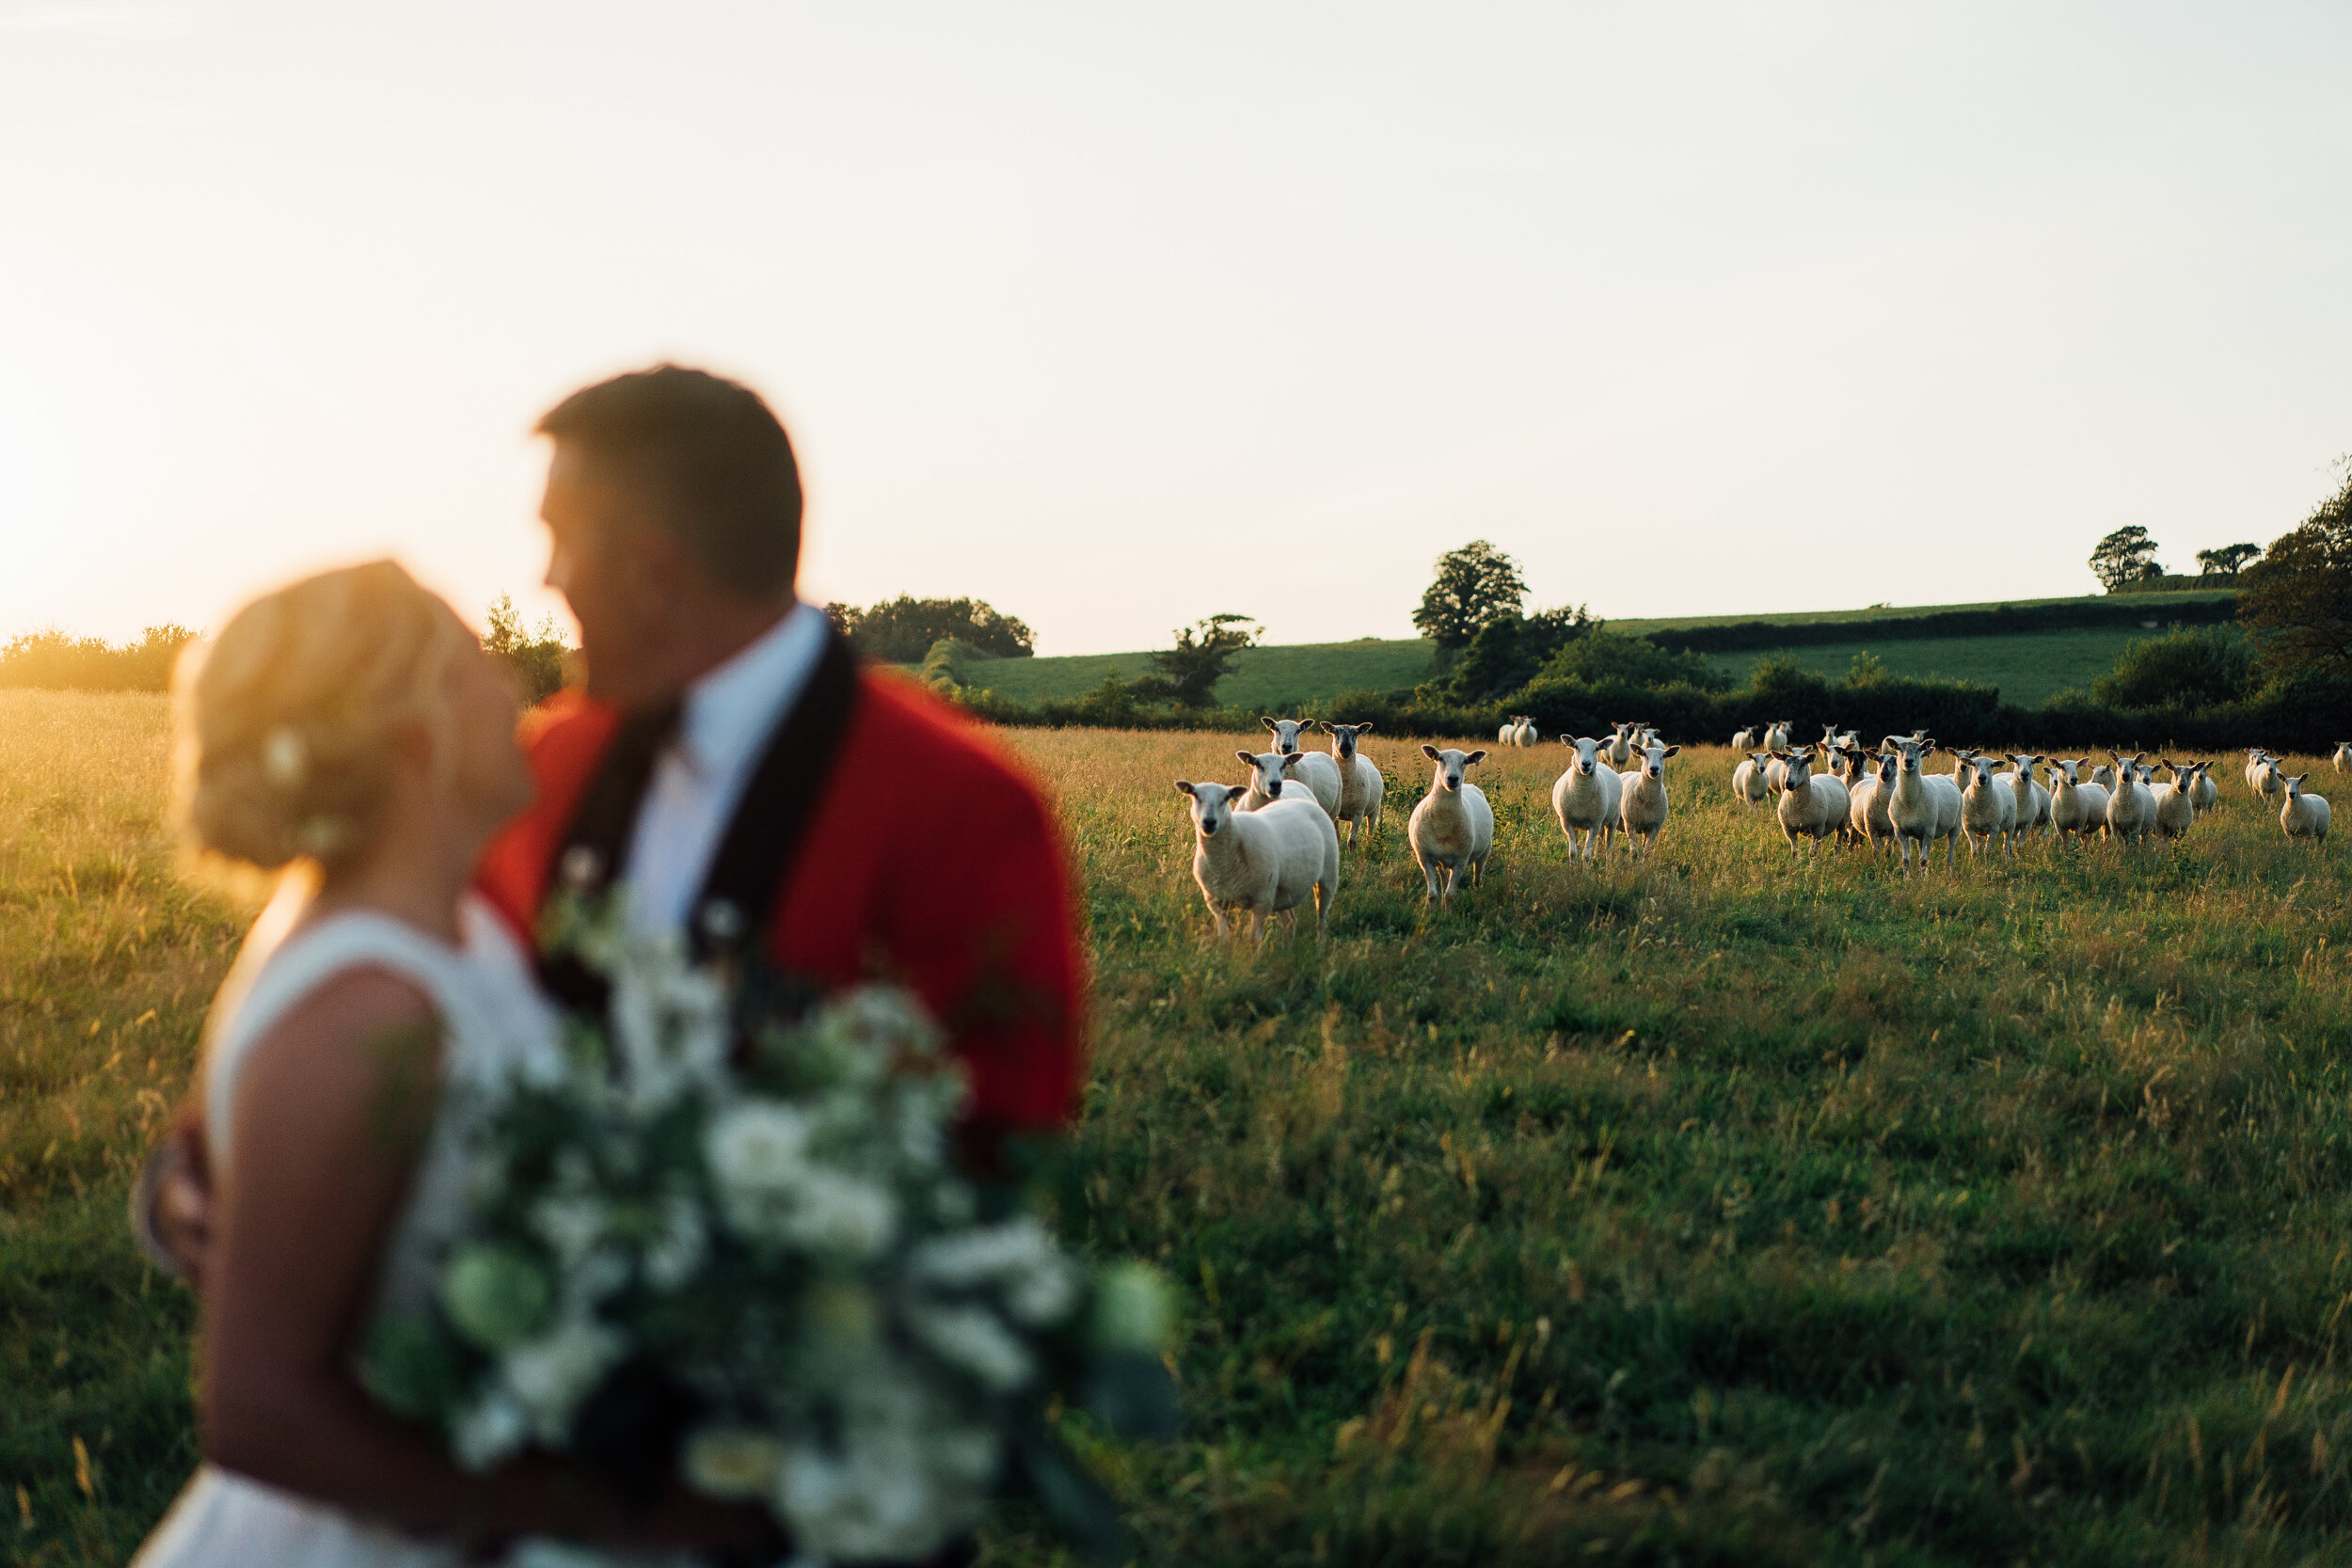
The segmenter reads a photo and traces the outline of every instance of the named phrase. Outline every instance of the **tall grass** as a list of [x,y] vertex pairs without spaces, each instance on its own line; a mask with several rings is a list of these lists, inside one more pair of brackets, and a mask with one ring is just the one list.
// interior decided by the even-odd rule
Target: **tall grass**
[[[1687,750],[1668,765],[1675,814],[1653,861],[1570,864],[1547,807],[1558,750],[1498,754],[1482,769],[1501,827],[1486,886],[1432,915],[1402,840],[1426,769],[1404,745],[1373,746],[1390,774],[1390,824],[1345,868],[1329,946],[1215,944],[1188,876],[1190,836],[1173,778],[1236,778],[1235,736],[1023,731],[1007,736],[1057,797],[1084,877],[1095,976],[1095,1061],[1059,1208],[1086,1244],[1159,1257],[1193,1294],[1178,1366],[1194,1420],[1184,1443],[1095,1454],[1133,1508],[1148,1561],[1172,1563],[1816,1562],[2118,1564],[2339,1560],[2352,1499],[2352,1386],[2339,1353],[2352,1294],[2352,1095],[2344,851],[2295,851],[2233,778],[2219,811],[2174,850],[2053,849],[1903,881],[1883,859],[1791,856],[1765,815],[1730,801],[1728,752]],[[0,1283],[8,1309],[1,1447],[34,1524],[0,1537],[18,1561],[116,1562],[186,1472],[184,1305],[136,1262],[118,1223],[124,1180],[162,1100],[183,1084],[204,990],[225,965],[239,911],[179,887],[157,835],[162,722],[153,699],[0,697],[0,952],[6,952]],[[1051,1561],[1017,1516],[993,1528],[991,1561]]]

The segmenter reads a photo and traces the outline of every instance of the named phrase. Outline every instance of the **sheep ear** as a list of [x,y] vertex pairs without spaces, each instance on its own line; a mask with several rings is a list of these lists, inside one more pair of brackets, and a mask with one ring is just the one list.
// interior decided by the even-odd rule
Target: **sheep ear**
[[1192,782],[1179,779],[1174,782],[1174,786],[1177,791],[1189,797],[1196,795],[1196,787]]
[[1281,770],[1286,776],[1305,760],[1306,753],[1295,752],[1286,754],[1282,760]]
[[1661,758],[1676,756],[1680,750],[1679,745],[1667,747]]
[[1434,761],[1441,760],[1438,751],[1432,745],[1424,743],[1422,749],[1425,756]]
[[1371,733],[1375,727],[1373,721],[1366,721],[1356,726],[1359,735]]
[[1273,718],[1262,715],[1261,720],[1263,725],[1270,732],[1279,733],[1279,724]]
[[1245,765],[1253,768],[1256,767],[1256,757],[1246,751],[1237,751],[1235,754],[1238,760],[1242,761]]
[[1466,766],[1481,763],[1487,753],[1484,748],[1471,752],[1464,760]]

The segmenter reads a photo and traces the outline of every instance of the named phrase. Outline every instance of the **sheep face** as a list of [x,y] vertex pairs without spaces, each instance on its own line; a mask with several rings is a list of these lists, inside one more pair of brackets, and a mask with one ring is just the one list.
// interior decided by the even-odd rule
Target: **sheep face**
[[1191,798],[1190,816],[1200,836],[1205,838],[1213,837],[1230,822],[1238,800],[1246,792],[1244,788],[1213,783],[1196,783],[1179,780],[1175,784],[1176,789]]
[[1425,755],[1438,765],[1437,785],[1450,794],[1458,794],[1463,785],[1465,769],[1481,762],[1487,753],[1484,749],[1466,753],[1454,749],[1441,751],[1424,743],[1422,750]]
[[1571,768],[1581,777],[1592,777],[1597,771],[1601,742],[1595,738],[1573,738],[1563,736],[1562,741],[1575,752],[1575,760]]
[[1644,749],[1642,771],[1645,778],[1655,780],[1662,778],[1662,764],[1665,759],[1678,753],[1679,747],[1652,744]]
[[1310,721],[1301,720],[1278,720],[1262,715],[1262,723],[1277,737],[1277,752],[1280,754],[1296,753],[1299,750],[1298,738],[1301,729]]
[[1338,755],[1343,759],[1352,759],[1357,753],[1360,736],[1374,729],[1371,721],[1359,725],[1337,724],[1326,721],[1320,726],[1334,737]]
[[1237,750],[1236,758],[1252,770],[1251,787],[1274,799],[1280,799],[1282,784],[1304,760],[1304,754],[1296,752],[1255,754]]
[[[1812,748],[1799,748],[1785,755],[1786,766],[1785,784],[1788,793],[1801,793],[1809,781],[1811,766],[1815,753]],[[1660,776],[1657,765],[1645,757],[1645,771],[1647,776],[1655,778]]]
[[2285,786],[2286,795],[2290,800],[2300,798],[2304,784],[2310,775],[2306,774],[2290,776],[2280,775],[2281,780]]

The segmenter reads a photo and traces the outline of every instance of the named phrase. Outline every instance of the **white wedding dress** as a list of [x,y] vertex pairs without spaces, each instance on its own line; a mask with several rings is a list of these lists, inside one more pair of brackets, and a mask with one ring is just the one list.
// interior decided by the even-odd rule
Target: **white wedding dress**
[[[460,911],[463,944],[453,948],[391,918],[363,911],[334,914],[288,939],[263,960],[242,995],[230,994],[215,1025],[203,1087],[208,1144],[215,1163],[228,1161],[235,1078],[252,1046],[286,1010],[336,974],[359,966],[389,970],[414,982],[431,997],[444,1026],[444,1088],[500,1074],[527,1054],[560,1051],[558,1024],[521,950],[488,906],[470,898]],[[454,1545],[421,1539],[206,1465],[200,1467],[133,1563],[135,1568],[453,1568],[468,1560]],[[409,1193],[389,1234],[379,1284],[378,1306],[396,1309],[425,1305],[433,1289],[431,1261],[462,1215],[463,1176],[458,1109],[467,1097],[443,1094]],[[624,1559],[531,1543],[511,1556],[509,1561],[611,1563]]]

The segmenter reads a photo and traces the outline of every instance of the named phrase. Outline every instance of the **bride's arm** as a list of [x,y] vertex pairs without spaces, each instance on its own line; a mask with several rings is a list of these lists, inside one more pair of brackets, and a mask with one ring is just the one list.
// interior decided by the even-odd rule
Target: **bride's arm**
[[424,995],[387,972],[356,970],[319,987],[254,1044],[235,1085],[230,1164],[220,1182],[206,1275],[199,1409],[204,1452],[215,1463],[274,1486],[408,1528],[445,1535],[556,1533],[600,1541],[706,1545],[756,1540],[763,1522],[752,1513],[686,1498],[654,1515],[630,1514],[577,1475],[530,1461],[481,1478],[458,1470],[425,1429],[386,1414],[358,1386],[351,1352],[371,1306],[378,1263],[435,1109],[440,1050],[437,1022]]

